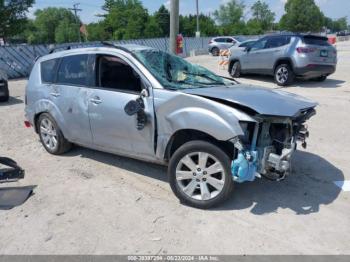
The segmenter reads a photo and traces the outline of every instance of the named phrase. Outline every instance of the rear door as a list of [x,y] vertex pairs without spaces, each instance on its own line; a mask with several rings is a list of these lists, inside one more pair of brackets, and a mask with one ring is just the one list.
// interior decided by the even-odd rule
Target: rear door
[[87,87],[88,83],[88,55],[76,55],[66,56],[61,59],[58,67],[56,79],[54,83],[49,85],[50,93],[49,91],[49,96],[56,106],[62,119],[62,123],[65,125],[67,132],[66,136],[69,141],[84,145],[90,145],[92,142],[92,138],[88,113],[88,106],[87,102],[90,91]]
[[255,43],[254,43],[249,51],[245,51],[241,58],[241,64],[242,70],[244,70],[248,72],[254,72],[254,70],[261,67],[261,62],[262,52],[264,49],[267,41],[266,37],[259,40]]

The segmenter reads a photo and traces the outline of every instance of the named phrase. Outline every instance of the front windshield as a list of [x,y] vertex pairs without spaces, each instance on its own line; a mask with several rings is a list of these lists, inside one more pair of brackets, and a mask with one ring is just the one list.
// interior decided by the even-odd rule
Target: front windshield
[[200,66],[192,64],[177,56],[155,49],[147,49],[145,50],[139,50],[134,52],[138,59],[143,63],[165,88],[172,89],[182,89],[206,87],[221,85],[233,85],[234,81],[227,80]]

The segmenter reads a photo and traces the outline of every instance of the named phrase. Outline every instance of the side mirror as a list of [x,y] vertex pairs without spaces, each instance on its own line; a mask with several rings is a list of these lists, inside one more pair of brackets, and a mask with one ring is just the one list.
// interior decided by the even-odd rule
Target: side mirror
[[148,92],[147,88],[143,88],[140,94],[140,97],[145,98],[143,97],[148,97],[149,96],[149,92]]
[[245,49],[245,53],[246,51],[247,53],[251,51],[251,47],[246,47]]
[[132,100],[128,102],[124,108],[125,113],[130,116],[131,116],[136,114],[142,110],[143,110],[143,109],[140,103],[135,100]]

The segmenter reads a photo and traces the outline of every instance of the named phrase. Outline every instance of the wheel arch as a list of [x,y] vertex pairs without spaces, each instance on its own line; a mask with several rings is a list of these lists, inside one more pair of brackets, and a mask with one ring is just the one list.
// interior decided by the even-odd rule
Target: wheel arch
[[196,140],[205,141],[213,144],[217,146],[221,149],[231,158],[233,157],[234,153],[234,147],[232,143],[228,141],[221,141],[217,139],[211,135],[205,132],[199,130],[193,129],[180,129],[175,132],[170,138],[168,142],[165,151],[164,158],[167,162],[178,148],[179,148],[186,143],[192,141]]
[[291,68],[293,71],[294,73],[294,64],[291,58],[287,57],[282,57],[284,58],[279,58],[275,63],[273,68],[273,72],[272,73],[274,74],[277,67],[282,64],[288,64],[292,67]]

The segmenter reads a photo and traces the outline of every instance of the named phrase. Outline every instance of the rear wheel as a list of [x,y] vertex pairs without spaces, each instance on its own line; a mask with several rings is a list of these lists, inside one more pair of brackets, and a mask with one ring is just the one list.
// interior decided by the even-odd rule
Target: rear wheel
[[40,114],[37,124],[40,139],[42,144],[46,150],[48,152],[55,155],[59,155],[65,153],[71,149],[71,143],[65,139],[55,120],[54,120],[52,116],[46,113]]
[[4,94],[0,96],[0,102],[7,102],[9,99],[9,95],[8,82],[6,81],[5,80],[3,84],[5,84],[1,87],[0,88],[2,92],[0,92]]
[[294,75],[293,71],[290,66],[291,65],[285,64],[281,64],[276,67],[274,75],[275,81],[279,86],[286,86],[292,84],[294,80]]
[[210,143],[202,141],[191,141],[181,146],[174,154],[171,158],[168,169],[168,173],[171,187],[174,193],[179,199],[183,203],[193,207],[206,209],[220,204],[230,196],[233,189],[233,180],[231,174],[229,157],[218,147]]
[[215,56],[219,56],[220,51],[219,48],[215,47],[213,47],[211,51],[212,55]]
[[235,61],[232,65],[230,70],[230,74],[231,76],[236,78],[240,77],[241,73],[241,65],[239,61]]

